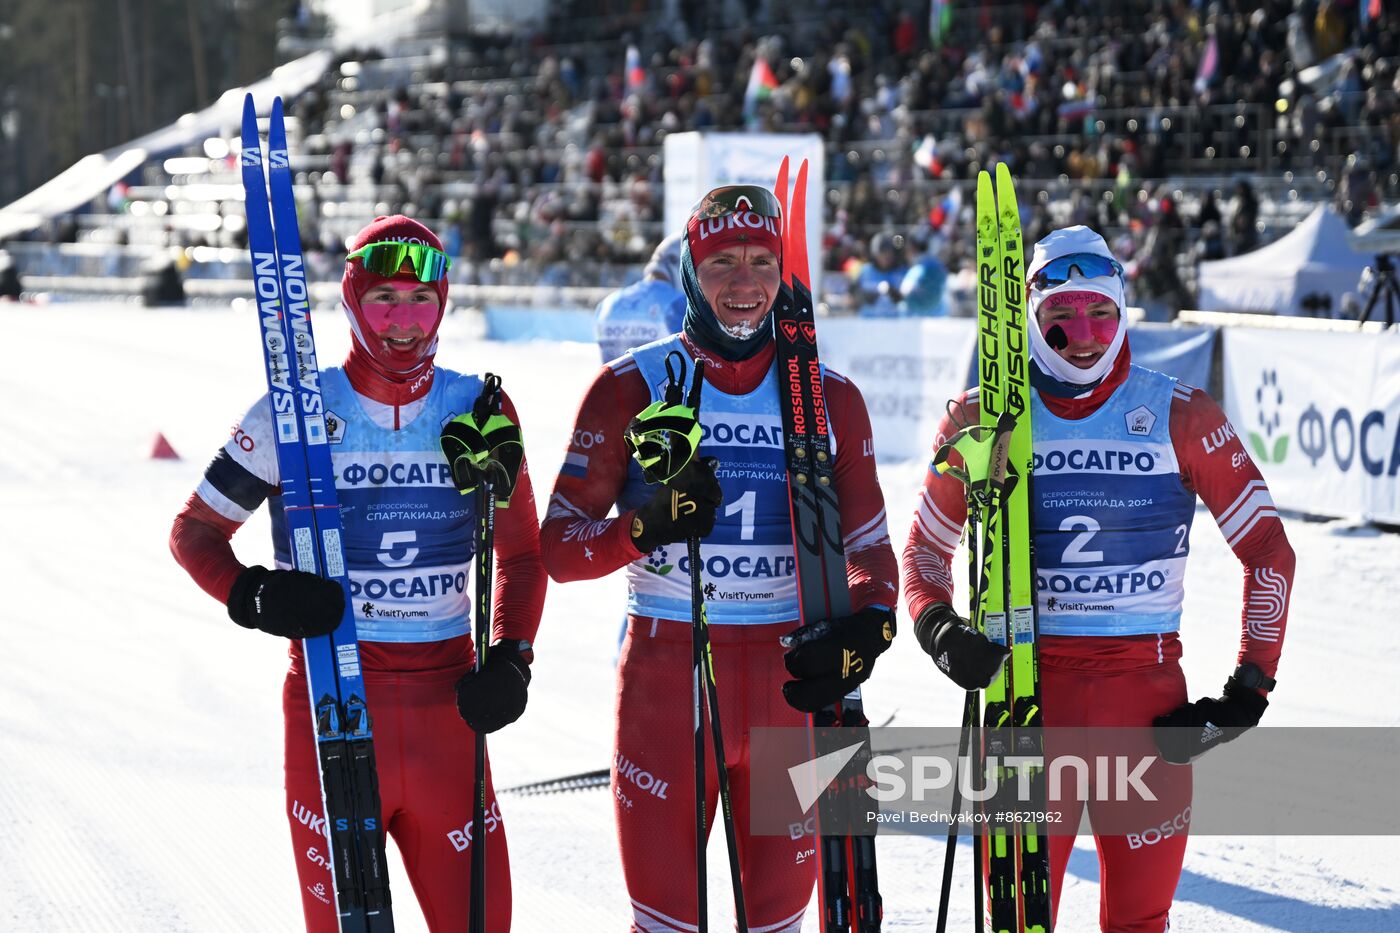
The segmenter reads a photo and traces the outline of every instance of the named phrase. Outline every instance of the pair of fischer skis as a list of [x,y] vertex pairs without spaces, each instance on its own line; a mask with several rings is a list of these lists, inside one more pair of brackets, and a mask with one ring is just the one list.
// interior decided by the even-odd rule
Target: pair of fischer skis
[[[934,468],[957,476],[967,487],[972,624],[992,642],[1008,647],[1010,653],[1000,673],[984,693],[985,706],[979,718],[977,692],[969,692],[964,710],[962,750],[971,734],[979,774],[988,758],[994,760],[998,787],[1014,786],[1016,770],[1003,764],[1010,755],[1043,759],[1043,747],[1030,505],[1033,462],[1029,373],[1030,367],[1024,255],[1019,213],[1009,168],[997,164],[995,186],[989,172],[980,172],[977,183],[976,234],[978,332],[978,422],[958,430],[935,455]],[[1033,818],[1046,810],[1044,767],[1029,768],[1031,799],[1019,808],[1032,819],[1009,822],[987,819],[974,837],[976,881],[974,891],[977,926],[983,928],[983,877],[988,911],[986,928],[994,933],[1050,933],[1052,922],[1048,839],[1045,825]],[[937,930],[944,930],[957,823],[951,825]],[[961,470],[950,465],[948,453],[956,449],[964,461]],[[990,808],[1008,809],[989,802],[982,807],[986,817]]]

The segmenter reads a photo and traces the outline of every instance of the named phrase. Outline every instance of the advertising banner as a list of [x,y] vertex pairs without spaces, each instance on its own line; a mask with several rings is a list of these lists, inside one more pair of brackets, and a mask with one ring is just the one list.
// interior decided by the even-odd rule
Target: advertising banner
[[975,349],[975,322],[971,319],[886,319],[828,318],[818,321],[819,346],[824,364],[850,379],[860,388],[871,418],[876,455],[879,460],[928,460],[935,430],[948,402],[969,386],[967,377]]
[[1141,366],[1170,375],[1187,384],[1199,388],[1210,389],[1211,363],[1218,329],[1209,327],[1175,326],[1142,322],[1134,324],[1129,333],[1133,362]]
[[1330,516],[1356,516],[1387,523],[1400,522],[1400,345],[1396,335],[1232,329],[1224,332],[1225,410],[1268,483],[1275,503],[1283,508]]

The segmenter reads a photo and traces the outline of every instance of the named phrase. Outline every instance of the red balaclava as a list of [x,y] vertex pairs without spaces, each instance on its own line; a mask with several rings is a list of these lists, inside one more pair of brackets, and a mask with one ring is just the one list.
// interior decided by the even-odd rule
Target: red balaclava
[[[359,259],[347,261],[342,280],[342,300],[354,337],[346,368],[357,389],[387,403],[399,404],[423,396],[431,385],[433,358],[437,348],[437,332],[446,306],[448,283],[446,278],[430,283],[440,299],[438,313],[428,333],[429,339],[412,352],[393,347],[373,332],[361,307],[360,300],[369,290],[388,279],[365,269]],[[371,243],[384,242],[420,243],[442,250],[441,242],[433,232],[418,222],[402,215],[377,217],[354,237],[347,250],[351,253]],[[405,263],[404,270],[392,278],[398,281],[417,282],[411,268]]]

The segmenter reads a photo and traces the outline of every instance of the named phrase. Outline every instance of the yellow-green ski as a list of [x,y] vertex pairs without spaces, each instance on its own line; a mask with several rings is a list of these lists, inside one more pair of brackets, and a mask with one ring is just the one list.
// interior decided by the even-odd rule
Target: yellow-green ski
[[[1001,673],[986,690],[980,760],[996,760],[992,776],[1003,790],[1017,783],[1014,770],[1001,763],[1011,756],[1042,756],[1033,552],[1030,517],[1032,458],[1028,323],[1025,299],[1024,247],[1016,198],[1008,168],[997,165],[995,187],[990,173],[979,172],[977,191],[978,398],[980,426],[952,446],[965,458],[962,470],[944,465],[967,484],[970,527],[980,526],[982,535],[970,550],[974,582],[973,624],[992,641],[1008,647],[1010,654]],[[1048,846],[1044,824],[988,820],[978,862],[985,880],[990,933],[1050,933],[1051,917]],[[1044,768],[1032,769],[1032,799],[1024,810],[1045,811]],[[1007,810],[1006,804],[984,804],[984,809]]]
[[[1033,458],[1029,376],[1029,346],[1023,240],[1017,203],[1009,169],[1001,163],[996,168],[997,211],[1001,261],[1004,382],[1005,412],[1012,420],[1003,508],[1011,654],[1010,712],[1017,756],[1040,758],[1043,754],[1034,581],[1033,541],[1030,519]],[[1017,861],[1020,927],[1026,933],[1048,933],[1051,927],[1050,872],[1046,829],[1043,823],[1020,823],[1017,832],[1019,847]],[[1028,809],[1033,812],[1046,810],[1044,769],[1031,770],[1032,800]]]
[[[1009,646],[1007,626],[1007,567],[1004,550],[1005,522],[1002,501],[1009,449],[1005,347],[1005,310],[1001,237],[991,176],[981,171],[977,185],[977,221],[979,422],[994,435],[988,470],[988,482],[983,491],[981,565],[976,616],[972,623],[993,642]],[[1019,933],[1015,837],[1007,826],[989,823],[982,857],[991,933]],[[982,762],[991,757],[1001,761],[1011,754],[1009,671],[1006,667],[984,694]],[[1000,767],[995,775],[999,786],[1012,776]]]

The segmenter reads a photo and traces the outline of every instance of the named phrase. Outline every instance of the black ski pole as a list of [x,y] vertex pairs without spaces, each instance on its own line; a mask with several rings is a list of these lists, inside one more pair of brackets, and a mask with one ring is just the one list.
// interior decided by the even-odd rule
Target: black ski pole
[[[973,889],[974,907],[974,928],[981,931],[984,926],[983,888],[984,882],[983,848],[984,844],[983,827],[974,823],[973,833],[974,881]],[[984,770],[985,759],[981,752],[980,724],[974,723],[971,731],[971,752],[979,770]]]
[[[708,831],[706,805],[705,748],[703,727],[704,713],[702,686],[705,650],[704,639],[707,634],[699,622],[703,615],[703,592],[701,588],[701,571],[699,538],[689,538],[687,544],[692,602],[692,671],[695,832],[695,859],[698,933],[705,933],[708,929],[707,860],[707,839]],[[684,362],[679,374],[672,370],[672,356],[667,356],[666,366],[670,382],[667,389],[667,402],[680,405],[684,376]],[[691,394],[692,403],[697,407],[703,362],[695,360],[695,384]],[[679,506],[679,494],[672,491],[672,511]],[[722,747],[716,747],[716,753],[722,755]],[[698,407],[694,416],[698,422]]]
[[[707,877],[707,830],[706,807],[705,752],[703,726],[704,711],[701,684],[704,653],[702,627],[692,619],[692,652],[694,749],[695,815],[696,848],[695,861],[697,888],[697,928],[700,933],[706,933],[708,928]],[[688,540],[688,558],[691,564],[692,612],[696,606],[695,592],[699,577],[699,540],[693,538]]]
[[[708,930],[707,867],[707,808],[704,719],[708,707],[715,753],[719,802],[725,827],[738,930],[747,933],[747,916],[743,896],[737,838],[725,756],[718,698],[703,590],[702,561],[698,536],[686,539],[691,590],[695,805],[695,858],[698,932]],[[686,392],[686,356],[674,350],[665,359],[667,382],[662,400],[654,402],[627,427],[626,440],[648,483],[666,484],[673,480],[697,454],[700,444],[699,407],[704,361],[695,360],[691,388]],[[670,503],[673,519],[682,510],[693,511],[698,505],[671,488]]]
[[[478,551],[476,557],[477,603],[475,641],[476,652],[475,671],[481,672],[487,654],[490,628],[490,603],[492,586],[495,500],[491,482],[483,480],[477,490]],[[475,772],[471,870],[471,889],[470,933],[485,933],[485,896],[486,794],[486,745],[484,733],[477,731],[475,735],[474,764]]]
[[[477,518],[477,548],[475,568],[475,671],[479,673],[485,664],[491,632],[491,601],[493,593],[493,569],[494,525],[496,500],[491,469],[482,471],[476,494]],[[469,933],[486,933],[486,877],[486,743],[484,734],[478,730],[475,734],[472,845],[470,873],[470,904]],[[487,417],[500,409],[500,377],[488,373],[483,390],[475,405],[478,422],[485,423]]]
[[[691,589],[691,607],[693,631],[693,651],[698,673],[703,678],[714,746],[719,800],[726,835],[737,928],[740,933],[747,933],[747,919],[743,893],[738,845],[728,778],[716,681],[702,585],[700,539],[692,536],[687,542]],[[691,391],[687,403],[698,415],[704,361],[696,360]],[[697,805],[703,828],[704,802],[703,790],[697,790]],[[703,759],[703,738],[697,738],[697,763]],[[697,764],[697,788],[703,788],[703,771]],[[702,839],[697,846],[703,853],[704,843]],[[697,694],[697,727],[700,713]]]
[[[962,804],[961,785],[958,780],[958,774],[968,750],[970,732],[974,726],[978,715],[978,695],[976,691],[968,691],[965,698],[957,758],[954,764],[954,780],[950,810],[950,822],[947,832],[947,838],[936,926],[936,933],[946,933],[947,912],[950,899],[957,840],[960,829],[959,818]],[[978,562],[976,553],[977,529],[978,523],[975,509],[969,508],[967,541],[974,550],[969,559],[972,582],[971,599],[974,613],[977,601],[976,583]]]

